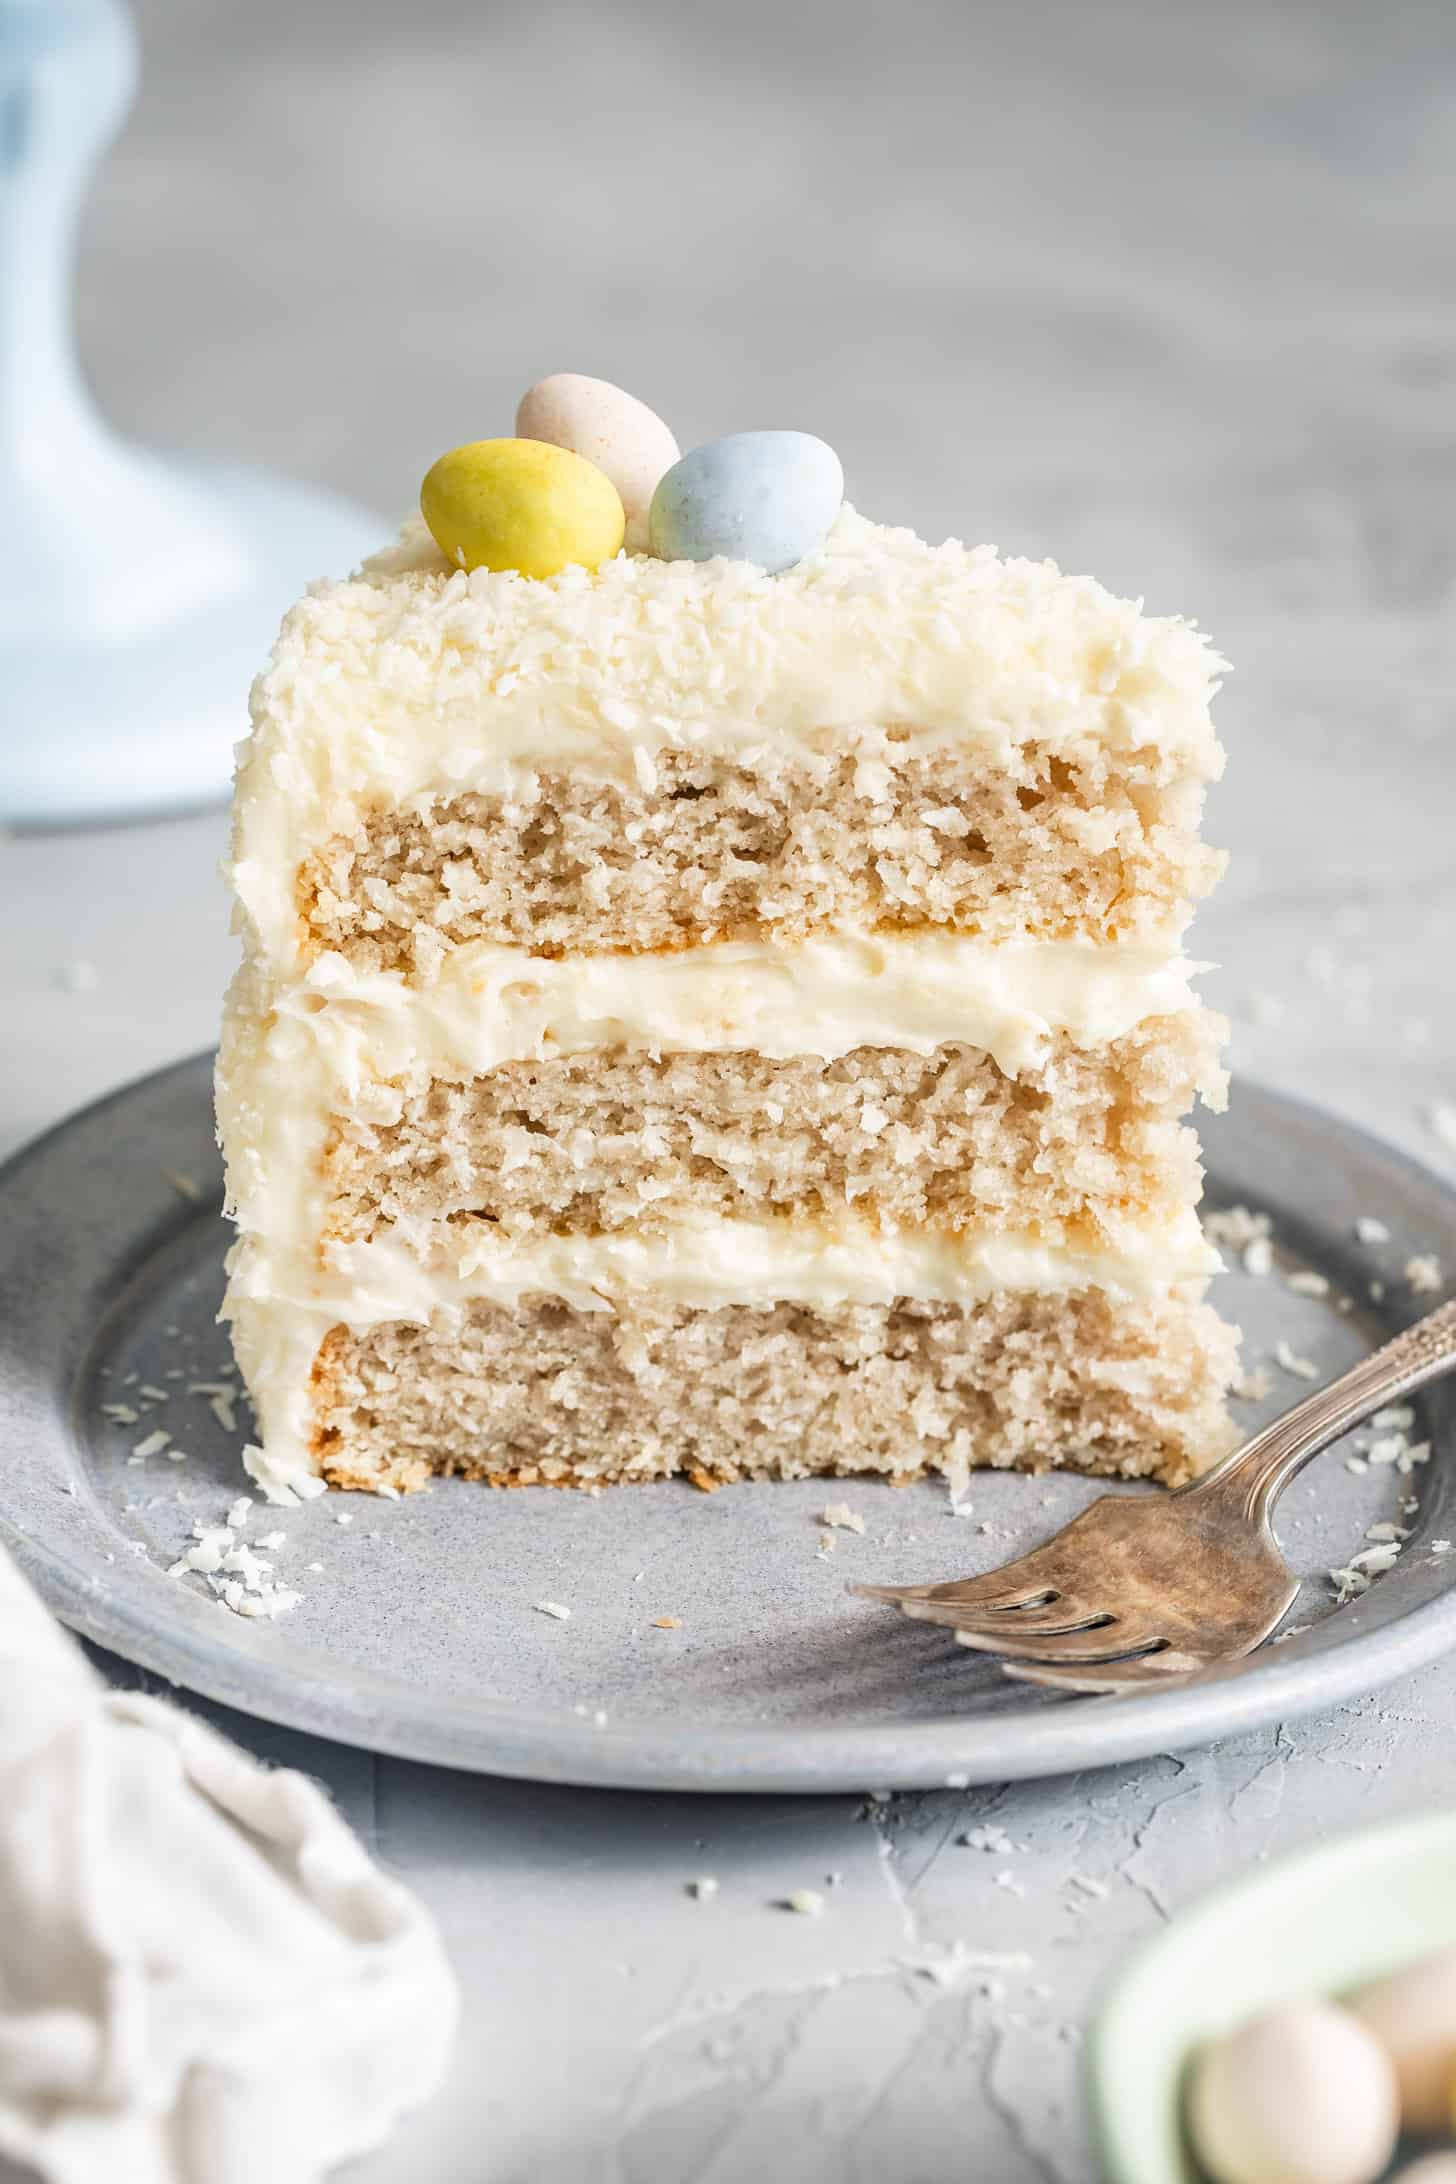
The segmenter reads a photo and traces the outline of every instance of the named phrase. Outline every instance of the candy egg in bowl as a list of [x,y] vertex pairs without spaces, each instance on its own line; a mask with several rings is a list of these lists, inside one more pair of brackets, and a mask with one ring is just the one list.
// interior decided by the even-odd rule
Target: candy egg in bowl
[[[1095,2139],[1106,2184],[1209,2184],[1214,2173],[1199,2162],[1188,2132],[1189,2084],[1200,2058],[1249,2021],[1285,2007],[1329,2002],[1356,2006],[1362,1989],[1383,1982],[1371,2022],[1405,2051],[1429,2037],[1445,2039],[1446,2013],[1452,2012],[1450,2081],[1456,2082],[1456,1957],[1433,1993],[1442,1953],[1456,1950],[1456,1816],[1440,1814],[1350,1836],[1280,1860],[1195,1902],[1121,1968],[1098,2009],[1088,2046],[1086,2072]],[[1387,1977],[1411,1968],[1410,1988],[1392,2012]],[[1410,2142],[1410,2160],[1434,2142]],[[1403,2080],[1408,2054],[1392,2058]]]

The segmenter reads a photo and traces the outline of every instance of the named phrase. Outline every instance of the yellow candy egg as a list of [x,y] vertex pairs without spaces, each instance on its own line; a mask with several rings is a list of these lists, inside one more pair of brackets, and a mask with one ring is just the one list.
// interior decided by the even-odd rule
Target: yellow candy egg
[[445,555],[461,569],[515,570],[531,578],[545,579],[576,563],[592,570],[621,551],[625,529],[624,505],[614,485],[597,467],[572,451],[534,439],[500,438],[463,445],[438,458],[421,485],[420,508],[430,532]]

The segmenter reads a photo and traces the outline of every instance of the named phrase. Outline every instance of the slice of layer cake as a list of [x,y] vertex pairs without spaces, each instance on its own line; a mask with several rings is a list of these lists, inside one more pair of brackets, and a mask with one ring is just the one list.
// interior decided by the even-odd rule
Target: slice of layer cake
[[1149,618],[1085,578],[875,526],[845,508],[821,550],[776,576],[742,562],[621,557],[547,578],[454,569],[418,526],[350,581],[317,589],[294,610],[258,688],[238,781],[233,870],[246,956],[228,1003],[218,1107],[238,1232],[226,1309],[261,1431],[249,1468],[272,1488],[410,1488],[443,1471],[513,1484],[874,1472],[900,1477],[994,1465],[1186,1479],[1224,1450],[1235,1338],[1205,1302],[1196,1141],[1183,1120],[1197,1091],[1219,1100],[1221,1024],[1193,999],[1180,935],[1220,861],[1198,841],[1203,786],[1222,764],[1208,712],[1219,663],[1189,625]]

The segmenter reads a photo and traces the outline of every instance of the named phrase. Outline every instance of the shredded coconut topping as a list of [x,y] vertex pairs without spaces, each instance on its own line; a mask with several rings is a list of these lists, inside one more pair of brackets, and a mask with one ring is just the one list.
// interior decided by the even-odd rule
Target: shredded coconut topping
[[1282,1369],[1293,1376],[1308,1380],[1318,1380],[1321,1370],[1314,1362],[1296,1354],[1286,1340],[1280,1340],[1275,1347],[1275,1359]]
[[962,1846],[996,1855],[1009,1855],[1018,1847],[1003,1829],[989,1825],[973,1828],[963,1833],[957,1840]]
[[1203,1218],[1204,1231],[1211,1241],[1243,1252],[1251,1245],[1270,1238],[1272,1234],[1272,1216],[1240,1204],[1223,1210],[1206,1213]]

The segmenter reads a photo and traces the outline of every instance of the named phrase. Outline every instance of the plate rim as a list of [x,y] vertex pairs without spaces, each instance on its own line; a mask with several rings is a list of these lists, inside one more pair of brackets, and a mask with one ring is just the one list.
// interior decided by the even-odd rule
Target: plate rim
[[[294,1649],[276,1661],[153,1615],[145,1598],[103,1592],[64,1542],[28,1531],[0,1505],[0,1538],[49,1606],[69,1628],[172,1684],[266,1722],[389,1755],[466,1771],[578,1786],[774,1794],[928,1788],[1025,1779],[1123,1763],[1318,1712],[1380,1687],[1456,1646],[1456,1583],[1373,1629],[1360,1630],[1358,1613],[1317,1650],[1272,1660],[1265,1648],[1254,1673],[1242,1668],[1175,1690],[1119,1699],[1039,1701],[1022,1712],[888,1724],[714,1728],[634,1722],[599,1725],[555,1712],[411,1691],[407,1708],[358,1684],[345,1689],[321,1670],[328,1657]],[[0,1163],[0,1207],[80,1132],[104,1123],[111,1110],[212,1079],[213,1050],[205,1049],[114,1089],[49,1127]],[[1302,1098],[1241,1078],[1232,1097],[1289,1126],[1302,1120],[1356,1142],[1367,1157],[1418,1186],[1456,1229],[1456,1184],[1376,1134]],[[84,1350],[67,1361],[52,1424],[68,1456],[75,1456],[74,1401],[100,1321]],[[172,1225],[179,1235],[199,1214],[179,1198]]]

